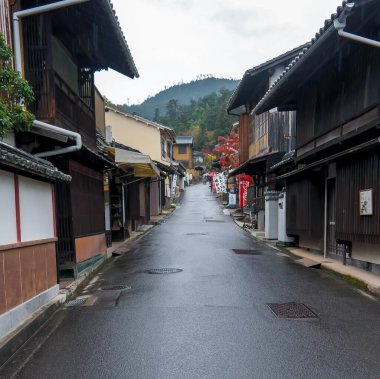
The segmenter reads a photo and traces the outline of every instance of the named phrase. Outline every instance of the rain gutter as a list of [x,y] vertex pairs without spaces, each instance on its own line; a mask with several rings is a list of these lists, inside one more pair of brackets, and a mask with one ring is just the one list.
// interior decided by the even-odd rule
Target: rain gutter
[[351,3],[347,3],[344,8],[339,17],[334,20],[334,26],[340,36],[349,39],[366,44],[374,46],[380,48],[380,42],[378,41],[367,38],[360,36],[347,32],[343,31],[346,26],[346,21],[349,14],[355,5],[354,1]]

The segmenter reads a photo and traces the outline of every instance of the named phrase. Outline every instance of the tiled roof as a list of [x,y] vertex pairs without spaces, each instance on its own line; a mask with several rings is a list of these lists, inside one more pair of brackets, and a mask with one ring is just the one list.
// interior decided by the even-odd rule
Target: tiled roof
[[274,65],[290,59],[296,55],[298,55],[299,51],[308,46],[308,44],[304,44],[297,47],[278,56],[247,70],[244,74],[243,77],[235,89],[227,105],[227,112],[244,104],[239,103],[238,97],[239,93],[243,90],[243,86],[247,84],[250,85],[246,82],[252,77],[265,70],[270,70],[268,69],[274,66]]
[[109,110],[122,115],[126,117],[131,118],[135,120],[146,124],[168,132],[174,139],[175,137],[175,133],[173,129],[164,125],[158,123],[151,120],[149,120],[137,115],[124,112],[120,111],[108,106],[106,106],[106,111]]
[[192,144],[193,142],[193,137],[191,136],[177,136],[176,139],[176,144]]
[[104,1],[107,5],[112,19],[113,25],[112,25],[116,32],[120,37],[124,55],[129,64],[131,70],[135,77],[140,77],[130,50],[123,32],[112,4],[111,0],[101,0]]
[[71,181],[71,176],[67,175],[60,171],[49,162],[45,160],[36,157],[12,146],[6,143],[0,141],[0,164],[6,166],[15,168],[32,174],[44,177],[50,179],[54,180]]
[[268,90],[263,97],[258,103],[253,110],[253,112],[261,113],[261,109],[265,102],[268,100],[284,81],[284,77],[286,77],[292,73],[299,66],[299,62],[302,62],[304,58],[312,52],[318,44],[319,41],[329,33],[335,30],[333,23],[343,10],[344,6],[349,2],[343,1],[341,6],[338,6],[335,13],[331,14],[330,18],[325,20],[324,24],[315,35],[307,45],[302,50],[290,63],[285,69],[279,77],[272,85]]

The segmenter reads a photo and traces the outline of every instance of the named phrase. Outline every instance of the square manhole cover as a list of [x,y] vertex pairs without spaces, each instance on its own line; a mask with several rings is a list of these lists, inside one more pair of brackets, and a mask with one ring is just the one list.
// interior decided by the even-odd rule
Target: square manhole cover
[[209,233],[192,232],[190,233],[186,233],[186,235],[194,236],[199,235],[205,236]]
[[235,254],[244,255],[262,255],[263,253],[262,251],[255,249],[231,249],[233,250]]
[[288,303],[271,303],[267,304],[272,311],[276,316],[280,318],[294,319],[317,318],[319,317],[308,307],[302,303],[290,302]]

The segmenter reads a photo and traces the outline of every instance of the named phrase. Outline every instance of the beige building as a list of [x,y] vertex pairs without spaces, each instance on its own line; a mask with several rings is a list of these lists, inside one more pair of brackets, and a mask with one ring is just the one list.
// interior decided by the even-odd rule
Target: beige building
[[170,167],[172,160],[173,145],[175,140],[175,135],[174,130],[165,126],[143,118],[139,116],[122,112],[106,106],[105,120],[107,131],[112,134],[112,138],[117,142],[137,150],[144,154],[149,155],[153,161],[164,165]]

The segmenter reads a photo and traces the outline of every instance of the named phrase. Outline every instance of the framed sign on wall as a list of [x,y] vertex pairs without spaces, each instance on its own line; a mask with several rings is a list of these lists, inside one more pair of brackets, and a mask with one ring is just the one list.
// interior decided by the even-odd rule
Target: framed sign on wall
[[360,216],[374,215],[373,214],[373,189],[367,189],[363,190],[359,190],[359,205],[360,209],[359,210]]

